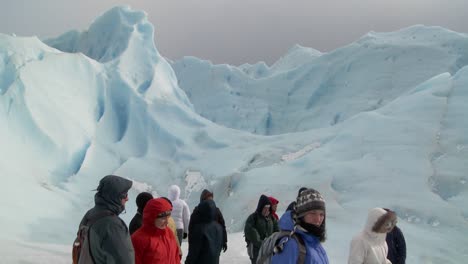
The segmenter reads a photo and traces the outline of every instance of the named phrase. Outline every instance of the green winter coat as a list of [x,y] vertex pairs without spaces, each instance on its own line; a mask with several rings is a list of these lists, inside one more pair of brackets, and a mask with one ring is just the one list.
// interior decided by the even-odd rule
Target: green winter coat
[[271,206],[271,203],[267,196],[262,195],[259,200],[257,210],[248,217],[245,224],[244,231],[245,238],[249,246],[251,243],[253,246],[253,256],[257,256],[259,250],[264,239],[268,237],[273,233],[279,231],[277,220],[270,214],[268,217],[264,217],[261,212],[265,205],[270,204]]

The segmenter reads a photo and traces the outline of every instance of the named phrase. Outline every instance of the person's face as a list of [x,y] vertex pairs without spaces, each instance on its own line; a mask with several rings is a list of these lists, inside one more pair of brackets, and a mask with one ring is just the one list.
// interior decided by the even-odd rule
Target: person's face
[[394,218],[387,220],[382,226],[379,231],[379,233],[386,233],[391,232],[393,228],[394,228],[397,223],[397,219],[395,216]]
[[159,217],[155,219],[155,226],[160,229],[165,229],[167,227],[170,215],[167,216]]
[[276,212],[277,208],[277,204],[273,204],[275,205],[272,205],[272,211]]
[[207,196],[205,200],[213,200],[213,197],[212,196],[208,196],[208,198]]
[[126,193],[122,195],[121,202],[122,206],[125,206],[126,202],[129,200],[128,195],[128,193]]
[[262,215],[266,217],[270,215],[270,205],[267,205],[263,207],[262,211]]
[[322,223],[325,217],[325,213],[323,210],[318,209],[314,210],[308,211],[304,217],[304,222],[310,224],[312,224],[318,227],[321,226]]

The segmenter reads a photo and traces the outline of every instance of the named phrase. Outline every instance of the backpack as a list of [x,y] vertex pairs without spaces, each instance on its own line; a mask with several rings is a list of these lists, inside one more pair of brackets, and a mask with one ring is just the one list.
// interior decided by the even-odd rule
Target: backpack
[[79,226],[78,233],[77,231],[77,236],[74,241],[72,251],[72,256],[73,264],[83,263],[90,264],[95,263],[90,250],[90,243],[88,238],[89,234],[89,230],[93,224],[104,217],[109,216],[116,215],[108,211],[105,211],[88,220],[85,224]]
[[282,230],[284,231],[275,232],[263,241],[261,247],[259,251],[257,260],[256,264],[266,264],[271,263],[271,259],[273,255],[281,253],[283,249],[285,244],[292,238],[296,240],[298,246],[299,252],[297,260],[297,264],[303,264],[305,261],[306,251],[305,242],[301,236],[292,231]]

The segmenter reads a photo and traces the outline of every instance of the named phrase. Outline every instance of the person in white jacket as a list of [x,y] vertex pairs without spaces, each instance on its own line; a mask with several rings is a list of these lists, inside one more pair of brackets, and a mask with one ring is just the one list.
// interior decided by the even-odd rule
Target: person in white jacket
[[386,233],[390,232],[396,224],[397,218],[396,214],[392,211],[387,211],[382,208],[374,208],[369,211],[368,218],[364,230],[359,233],[352,239],[349,253],[348,264],[392,264],[387,258],[388,248],[386,242]]
[[190,212],[189,208],[187,204],[184,200],[180,199],[180,189],[178,185],[173,185],[169,187],[168,197],[171,201],[173,205],[172,216],[176,224],[176,228],[179,245],[181,245],[183,239],[187,238],[190,216]]

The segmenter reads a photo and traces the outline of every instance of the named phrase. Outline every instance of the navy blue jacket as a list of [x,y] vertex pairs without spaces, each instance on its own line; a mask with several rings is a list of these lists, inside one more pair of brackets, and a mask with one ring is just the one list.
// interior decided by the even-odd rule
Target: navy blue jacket
[[392,263],[393,264],[405,264],[406,256],[406,243],[403,235],[400,229],[396,226],[395,226],[392,231],[387,234],[386,238],[386,242],[388,246],[388,254],[387,259],[389,259]]

